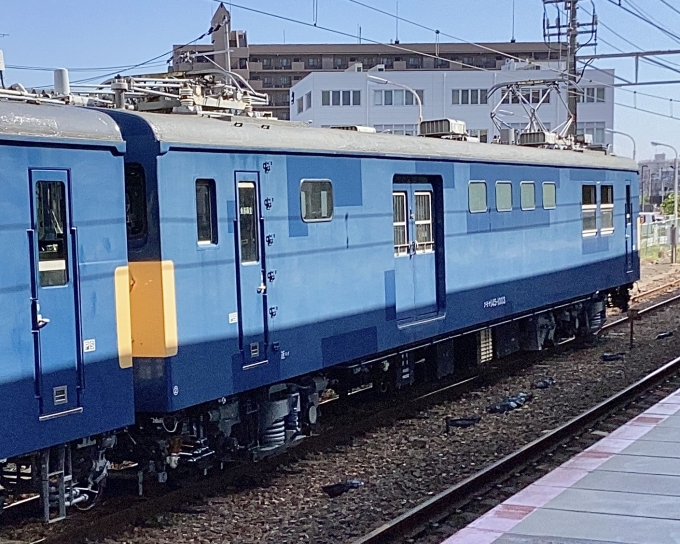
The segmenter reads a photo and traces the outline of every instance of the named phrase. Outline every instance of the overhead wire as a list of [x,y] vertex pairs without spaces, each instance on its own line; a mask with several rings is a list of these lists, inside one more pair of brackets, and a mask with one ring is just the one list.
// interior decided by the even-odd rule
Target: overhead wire
[[[472,42],[442,31],[437,30],[406,18],[399,17],[400,20],[422,29],[432,32],[438,32],[442,35],[453,39],[505,57],[512,60],[519,61],[524,61],[526,60],[513,55],[476,42]],[[597,83],[631,93],[641,96],[645,96],[659,100],[668,101],[669,97],[639,91],[635,91],[600,82]],[[347,0],[350,2],[361,6],[376,12],[395,18],[399,16],[394,14],[367,4],[358,0]],[[567,71],[549,67],[545,68],[536,62],[526,61],[529,65],[539,66],[554,73],[568,77],[571,77]],[[629,84],[631,82],[614,74],[614,78]],[[596,67],[590,67],[594,70],[611,75],[611,73]],[[591,78],[587,82],[594,82]],[[589,15],[593,15],[586,11]]]
[[672,10],[679,14],[680,14],[680,10],[672,5],[668,2],[665,0],[658,0],[662,3],[668,7]]
[[659,30],[680,44],[680,37],[669,30],[656,23],[652,21],[648,18],[634,10],[627,7],[621,3],[622,0],[617,1],[615,0],[609,0],[610,3],[620,8],[626,12],[634,16]]
[[[317,20],[314,24],[286,16],[230,2],[230,5],[235,8],[307,27],[316,28],[324,31],[351,38],[357,38],[354,34],[319,25]],[[496,70],[492,70],[440,57],[424,52],[411,49],[399,44],[385,43],[362,36],[362,40],[378,45],[431,58],[443,60],[453,64],[485,72],[493,73],[498,77],[504,75]],[[522,59],[481,44],[467,41],[440,31],[442,35],[461,41],[515,60],[526,62],[526,59]],[[597,84],[631,93],[637,96],[648,96],[666,101],[673,100],[666,97],[639,92],[598,81]],[[393,17],[399,17],[356,0],[347,0],[354,3]],[[398,18],[433,32],[436,30],[400,17]],[[680,117],[671,116],[657,112],[653,112],[656,115],[679,121]],[[568,72],[551,68],[546,69],[569,77]],[[616,104],[635,109],[639,108],[616,102]],[[528,61],[530,65],[542,66],[539,64]],[[211,0],[220,4],[222,0]],[[639,109],[652,114],[652,110],[647,111]]]

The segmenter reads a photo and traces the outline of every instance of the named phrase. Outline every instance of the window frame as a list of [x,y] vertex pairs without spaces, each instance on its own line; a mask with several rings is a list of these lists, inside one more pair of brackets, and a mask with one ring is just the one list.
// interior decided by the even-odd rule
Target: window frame
[[[334,216],[334,199],[333,184],[331,180],[327,178],[305,178],[300,180],[300,190],[299,188],[300,196],[299,200],[300,202],[300,217],[304,223],[314,223],[329,222],[333,220]],[[303,190],[305,184],[312,184],[315,183],[328,183],[330,187],[330,214],[328,217],[312,218],[305,218],[306,206],[306,202],[303,203],[303,194],[307,194]]]
[[[548,210],[557,209],[557,197],[556,182],[548,181],[542,183],[542,205],[543,209]],[[553,193],[554,197],[554,204],[551,206],[546,206],[546,186],[552,186]]]
[[[217,208],[216,187],[215,180],[211,178],[195,178],[196,219],[197,223],[197,243],[200,247],[213,246],[217,246],[219,239],[217,212]],[[210,239],[201,239],[199,216],[199,187],[208,187],[209,201]]]
[[[414,211],[415,241],[415,250],[416,254],[421,254],[434,252],[435,247],[433,215],[433,192],[428,190],[424,190],[420,191],[414,191]],[[429,219],[418,219],[418,197],[426,196],[428,201],[428,207]],[[429,225],[429,240],[425,242],[418,242],[418,225]]]
[[[513,211],[513,191],[512,182],[508,180],[497,180],[495,186],[496,207],[496,211],[500,213],[505,213]],[[499,195],[498,191],[500,186],[509,186],[510,190],[510,208],[499,208]]]
[[[470,180],[468,183],[468,209],[469,213],[473,214],[484,213],[488,212],[488,205],[487,184],[485,180]],[[471,205],[472,201],[470,191],[473,185],[483,185],[484,189],[484,202],[485,206],[484,209],[480,209],[472,210]]]
[[[582,196],[581,199],[581,204],[582,218],[581,225],[582,237],[589,237],[596,236],[598,231],[597,226],[597,210],[598,206],[597,201],[597,185],[593,183],[584,183],[581,187]],[[588,212],[589,216],[593,212],[595,219],[595,229],[584,229],[585,213]],[[593,189],[594,203],[584,204],[584,189],[587,187]]]
[[[126,216],[126,234],[128,240],[139,240],[145,238],[148,233],[147,200],[146,202],[146,177],[144,168],[141,163],[135,162],[125,163],[124,172],[125,180]],[[141,231],[132,234],[129,226],[128,219],[133,208],[138,209],[141,219]],[[139,175],[139,192],[141,199],[136,201],[133,207],[129,192],[130,184],[133,175]]]
[[[71,275],[70,268],[71,251],[69,237],[69,216],[67,186],[64,180],[47,180],[39,179],[35,184],[35,229],[38,260],[37,264],[38,274],[38,281],[41,288],[62,287],[69,284]],[[51,226],[57,225],[53,232],[53,237],[46,237],[46,217]],[[55,214],[54,203],[59,203]],[[48,246],[56,249],[52,251],[47,249]],[[50,207],[45,209],[46,203]]]
[[[261,257],[260,244],[260,233],[259,208],[257,182],[250,180],[238,181],[237,187],[238,195],[238,209],[237,209],[239,241],[239,257],[240,265],[254,265],[260,262]],[[252,215],[253,237],[252,244],[255,254],[255,260],[245,260],[243,248],[243,226],[242,219],[243,215],[241,213],[242,203],[240,191],[242,189],[253,190],[253,206],[252,213],[247,215]]]
[[[408,195],[406,191],[392,191],[393,200],[392,198],[393,206],[393,240],[394,256],[398,258],[399,257],[409,256],[409,249],[410,245],[409,240],[408,217],[408,210],[407,203]],[[395,196],[403,197],[403,206],[402,210],[403,214],[403,221],[395,221],[394,212],[396,211],[395,202]],[[403,227],[404,231],[404,244],[397,244],[396,239],[394,235],[396,227]]]
[[[614,222],[614,184],[604,184],[600,186],[600,200],[599,204],[600,212],[600,233],[603,235],[609,235],[613,234],[615,229]],[[604,222],[605,212],[611,219],[611,227],[604,227]],[[611,202],[604,203],[604,189],[607,187]]]
[[[520,209],[523,211],[531,211],[536,209],[536,199],[535,182],[530,180],[520,181]],[[531,184],[532,192],[532,203],[531,207],[525,206],[524,197],[524,193],[523,188]]]

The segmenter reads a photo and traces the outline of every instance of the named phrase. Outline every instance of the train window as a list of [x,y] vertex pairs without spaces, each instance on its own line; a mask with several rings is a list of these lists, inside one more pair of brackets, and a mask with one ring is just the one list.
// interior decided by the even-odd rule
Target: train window
[[497,211],[501,212],[512,211],[512,184],[509,182],[502,182],[500,181],[496,183],[496,207]]
[[393,218],[394,240],[394,252],[396,257],[408,255],[408,248],[407,213],[406,209],[407,201],[405,192],[393,192]]
[[526,181],[528,182],[520,182],[520,204],[522,210],[535,210],[535,186],[534,182]]
[[300,190],[301,212],[302,218],[304,222],[319,222],[330,221],[333,217],[333,193],[331,180],[326,179],[318,180],[302,180]]
[[429,252],[434,250],[434,243],[432,223],[432,193],[428,191],[426,192],[414,192],[415,202],[415,217],[416,239],[416,253],[422,253]]
[[251,182],[239,182],[238,187],[239,227],[241,254],[240,252],[241,264],[255,263],[259,261],[257,195],[255,183]]
[[125,165],[125,182],[126,214],[127,234],[129,239],[134,239],[143,237],[147,231],[147,221],[146,202],[145,179],[144,171],[141,165],[137,163],[129,163]]
[[36,186],[37,221],[39,260],[38,266],[40,285],[44,287],[65,285],[68,281],[67,251],[66,200],[66,191],[64,182],[54,181],[38,181]]
[[614,230],[614,208],[613,185],[602,185],[600,189],[600,200],[601,222],[601,234],[611,234]]
[[486,181],[470,181],[468,188],[469,204],[469,211],[472,213],[481,213],[487,211],[487,206]]
[[218,241],[215,181],[212,179],[198,179],[196,182],[196,205],[197,227],[197,240],[200,245],[213,244],[217,244]]
[[542,184],[543,194],[543,209],[556,209],[556,184],[553,182],[545,182]]
[[583,236],[592,236],[597,234],[597,230],[596,215],[597,211],[596,192],[596,185],[582,185],[582,232]]

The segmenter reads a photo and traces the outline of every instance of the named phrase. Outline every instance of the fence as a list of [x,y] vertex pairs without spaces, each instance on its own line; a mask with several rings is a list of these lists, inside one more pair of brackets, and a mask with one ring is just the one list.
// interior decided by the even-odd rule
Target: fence
[[641,225],[639,231],[639,253],[641,261],[646,262],[655,261],[670,262],[671,252],[670,235],[672,220],[668,220],[661,222],[648,222]]

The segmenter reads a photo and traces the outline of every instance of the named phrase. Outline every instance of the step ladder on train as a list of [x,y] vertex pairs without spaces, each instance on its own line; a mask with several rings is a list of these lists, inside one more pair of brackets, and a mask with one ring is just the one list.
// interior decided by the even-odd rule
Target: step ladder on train
[[66,506],[72,504],[74,491],[73,482],[71,456],[71,450],[64,445],[61,445],[46,449],[41,452],[41,498],[45,523],[52,523],[66,519]]

